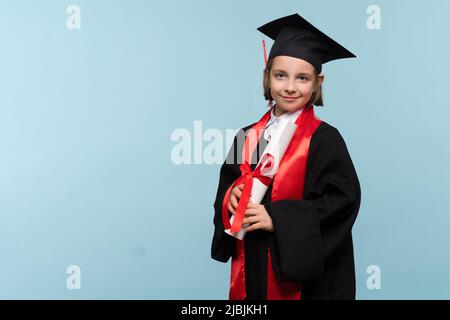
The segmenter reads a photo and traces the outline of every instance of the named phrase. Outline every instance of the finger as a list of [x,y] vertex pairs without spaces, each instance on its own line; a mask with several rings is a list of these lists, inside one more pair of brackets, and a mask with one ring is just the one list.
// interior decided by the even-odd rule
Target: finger
[[256,208],[260,205],[255,203],[254,203],[250,201],[249,202],[247,207],[250,208]]
[[230,203],[228,205],[228,209],[234,216],[235,212],[235,211],[232,207]]
[[244,184],[240,184],[239,186],[238,184],[238,188],[241,190],[243,190]]
[[254,209],[247,209],[245,212],[245,216],[253,216],[258,215],[259,212]]
[[231,196],[230,199],[231,204],[233,208],[237,208],[238,204],[237,200],[235,196]]
[[246,228],[244,230],[247,232],[253,231],[261,228],[261,223],[255,223]]
[[247,217],[249,218],[244,218],[243,220],[243,224],[250,224],[257,223],[259,222],[259,218],[257,217]]
[[239,199],[241,197],[242,193],[243,192],[239,189],[236,189],[236,195]]

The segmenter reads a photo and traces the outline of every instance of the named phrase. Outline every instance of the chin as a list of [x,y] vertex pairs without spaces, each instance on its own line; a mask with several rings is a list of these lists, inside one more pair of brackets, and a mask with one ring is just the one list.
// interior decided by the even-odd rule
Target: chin
[[300,109],[304,106],[304,103],[298,104],[294,104],[296,105],[290,104],[288,105],[280,103],[281,104],[278,104],[280,108],[287,112],[292,112],[296,111]]

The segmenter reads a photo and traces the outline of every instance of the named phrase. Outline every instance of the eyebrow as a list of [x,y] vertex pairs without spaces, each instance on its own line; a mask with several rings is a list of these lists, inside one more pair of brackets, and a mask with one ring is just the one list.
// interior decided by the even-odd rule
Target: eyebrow
[[[280,69],[276,69],[272,71],[275,72],[288,73],[285,71]],[[296,75],[305,75],[312,76],[312,74],[303,72],[301,72]]]

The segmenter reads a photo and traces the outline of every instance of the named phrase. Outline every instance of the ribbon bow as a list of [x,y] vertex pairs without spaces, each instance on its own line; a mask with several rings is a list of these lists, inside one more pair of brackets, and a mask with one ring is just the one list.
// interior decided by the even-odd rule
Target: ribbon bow
[[[232,234],[238,232],[241,228],[247,206],[250,198],[250,194],[253,184],[253,178],[256,178],[264,184],[264,185],[269,186],[272,178],[265,176],[273,167],[275,163],[274,156],[269,153],[264,154],[255,170],[253,172],[248,162],[246,161],[240,165],[241,176],[227,189],[222,206],[222,216],[223,224],[225,229],[231,229]],[[237,185],[243,183],[244,185],[243,189],[234,218],[233,224],[230,225],[228,214],[228,203],[231,190]]]

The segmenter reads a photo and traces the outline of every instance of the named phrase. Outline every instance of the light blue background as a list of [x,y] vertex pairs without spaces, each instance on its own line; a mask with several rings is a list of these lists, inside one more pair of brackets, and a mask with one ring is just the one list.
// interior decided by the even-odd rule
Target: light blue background
[[[450,1],[205,1],[0,1],[0,298],[43,299],[222,299],[228,298],[229,266],[210,259],[213,209],[220,165],[174,165],[171,160],[171,132],[184,127],[192,133],[195,119],[203,122],[203,128],[236,129],[257,121],[266,109],[262,93],[262,36],[255,28],[273,19],[297,12],[355,53],[359,58],[330,62],[324,66],[325,108],[315,108],[318,116],[339,129],[346,142],[359,176],[362,190],[362,202],[354,233],[358,299],[450,299],[450,236],[448,232],[450,205],[449,103],[448,83],[450,47],[448,40]],[[73,264],[81,267],[81,291],[66,288],[66,267]],[[366,8],[372,4],[381,7],[382,30],[368,30]],[[71,3],[81,7],[81,30],[68,30],[66,9]],[[377,264],[382,270],[381,290],[368,290],[366,268]]]

